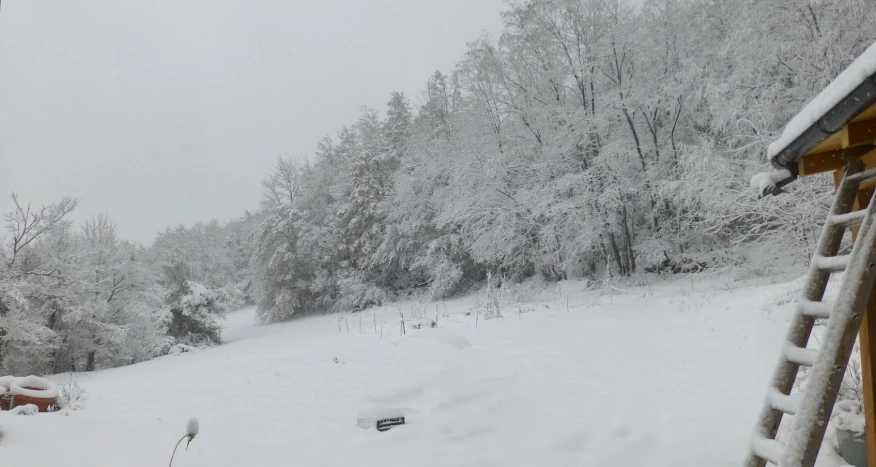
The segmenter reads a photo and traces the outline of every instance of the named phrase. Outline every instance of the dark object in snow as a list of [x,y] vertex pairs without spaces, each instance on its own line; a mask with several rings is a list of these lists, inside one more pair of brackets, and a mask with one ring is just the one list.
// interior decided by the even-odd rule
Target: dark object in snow
[[376,427],[378,431],[386,431],[390,429],[394,426],[402,425],[405,424],[405,417],[397,417],[393,418],[377,420]]
[[11,407],[12,399],[12,394],[8,393],[5,394],[1,395],[0,396],[0,410],[10,410],[12,406]]
[[696,273],[706,269],[707,263],[700,261],[695,261],[689,257],[681,256],[678,258],[671,258],[664,252],[664,259],[658,263],[644,267],[644,271],[650,273],[670,273],[674,274],[685,273]]
[[433,328],[437,327],[437,325],[435,321],[430,319],[426,319],[415,323],[412,326],[413,329],[420,329],[428,327],[429,328]]
[[379,431],[386,431],[395,426],[401,425],[405,424],[405,409],[399,408],[393,408],[372,406],[359,411],[357,418],[357,425],[366,429],[375,428]]
[[837,428],[836,433],[837,442],[839,449],[839,453],[842,458],[851,465],[855,467],[868,467],[866,441],[864,433],[859,433],[854,431]]

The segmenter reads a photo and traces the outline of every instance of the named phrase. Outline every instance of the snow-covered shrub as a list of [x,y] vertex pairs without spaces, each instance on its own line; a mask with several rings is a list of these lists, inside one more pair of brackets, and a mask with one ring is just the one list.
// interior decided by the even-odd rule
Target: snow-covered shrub
[[39,408],[33,404],[25,404],[27,405],[18,406],[12,409],[11,409],[10,413],[17,415],[24,415],[31,416],[36,414],[39,412]]
[[221,343],[221,325],[219,320],[225,318],[228,310],[225,304],[219,300],[219,295],[216,291],[210,290],[200,284],[186,279],[187,273],[185,265],[178,264],[168,272],[169,291],[167,302],[171,317],[168,326],[168,334],[175,339],[175,343],[196,346],[207,346]]
[[170,346],[165,353],[171,355],[180,355],[184,353],[188,353],[195,352],[199,348],[188,345],[178,343]]
[[507,286],[507,282],[494,277],[491,272],[487,272],[487,283],[485,293],[485,302],[483,305],[485,319],[498,318],[502,318],[502,309],[508,300],[509,292]]
[[513,293],[505,278],[500,279],[495,277],[492,272],[487,272],[487,282],[484,291],[484,297],[483,301],[478,303],[475,310],[485,318],[483,319],[499,318],[503,317],[503,310],[520,302],[520,297]]
[[83,403],[87,398],[87,394],[85,389],[79,386],[77,377],[72,372],[67,382],[61,382],[57,383],[57,392],[56,404],[59,409],[65,409],[76,410],[83,407]]
[[684,274],[701,272],[710,266],[706,262],[693,260],[690,256],[682,254],[674,255],[671,258],[664,250],[662,260],[652,262],[644,267],[644,272],[655,273],[659,273]]
[[36,320],[35,314],[13,310],[0,317],[0,372],[8,374],[20,374],[41,373],[51,366],[55,351],[61,347],[61,339],[56,332],[46,327],[43,323]]
[[847,400],[863,404],[864,396],[864,386],[862,376],[862,369],[857,357],[859,354],[859,348],[856,344],[853,356],[849,361],[841,384],[837,399],[839,401]]
[[247,297],[244,285],[239,283],[233,283],[217,289],[215,289],[216,296],[216,300],[224,305],[226,309],[231,310],[239,309],[247,304]]
[[334,305],[334,311],[359,311],[374,306],[380,306],[388,297],[387,293],[379,287],[373,282],[365,280],[365,273],[352,273],[343,275],[337,280],[338,292],[339,296]]

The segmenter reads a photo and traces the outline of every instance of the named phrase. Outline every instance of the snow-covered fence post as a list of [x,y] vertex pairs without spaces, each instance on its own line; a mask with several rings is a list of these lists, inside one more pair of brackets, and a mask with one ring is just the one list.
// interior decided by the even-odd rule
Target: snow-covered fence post
[[400,323],[401,335],[405,335],[406,333],[404,320],[403,311],[401,310],[399,310],[400,318]]

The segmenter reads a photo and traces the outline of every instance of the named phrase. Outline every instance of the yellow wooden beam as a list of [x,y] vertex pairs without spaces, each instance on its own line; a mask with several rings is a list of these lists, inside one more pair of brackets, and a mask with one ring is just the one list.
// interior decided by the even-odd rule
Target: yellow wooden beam
[[876,119],[855,121],[848,124],[841,130],[842,134],[842,148],[848,148],[858,146],[867,145],[872,146],[876,140]]
[[815,154],[811,154],[804,157],[798,164],[799,172],[799,176],[805,176],[837,170],[845,166],[848,158],[860,158],[869,157],[871,152],[876,158],[876,152],[873,147],[863,146],[859,146],[847,149],[842,149]]

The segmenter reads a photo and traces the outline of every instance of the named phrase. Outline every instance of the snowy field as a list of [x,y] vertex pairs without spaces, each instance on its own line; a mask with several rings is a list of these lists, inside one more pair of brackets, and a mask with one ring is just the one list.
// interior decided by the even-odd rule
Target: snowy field
[[[611,292],[585,289],[583,283],[563,283],[545,290],[529,289],[518,300],[506,299],[502,318],[484,319],[469,311],[484,301],[483,293],[440,303],[403,302],[357,314],[320,316],[267,327],[253,324],[251,307],[230,315],[221,347],[78,376],[89,396],[81,410],[28,417],[0,412],[5,437],[0,441],[0,465],[123,466],[164,466],[189,417],[198,416],[202,429],[187,451],[178,452],[174,466],[562,466],[739,467],[792,309],[785,299],[792,283],[742,286],[725,278],[652,278],[646,283],[620,285]],[[406,409],[408,424],[383,433],[357,427],[357,411],[373,404]],[[434,318],[438,310],[438,328],[413,329],[410,321],[400,336],[399,311]]]

